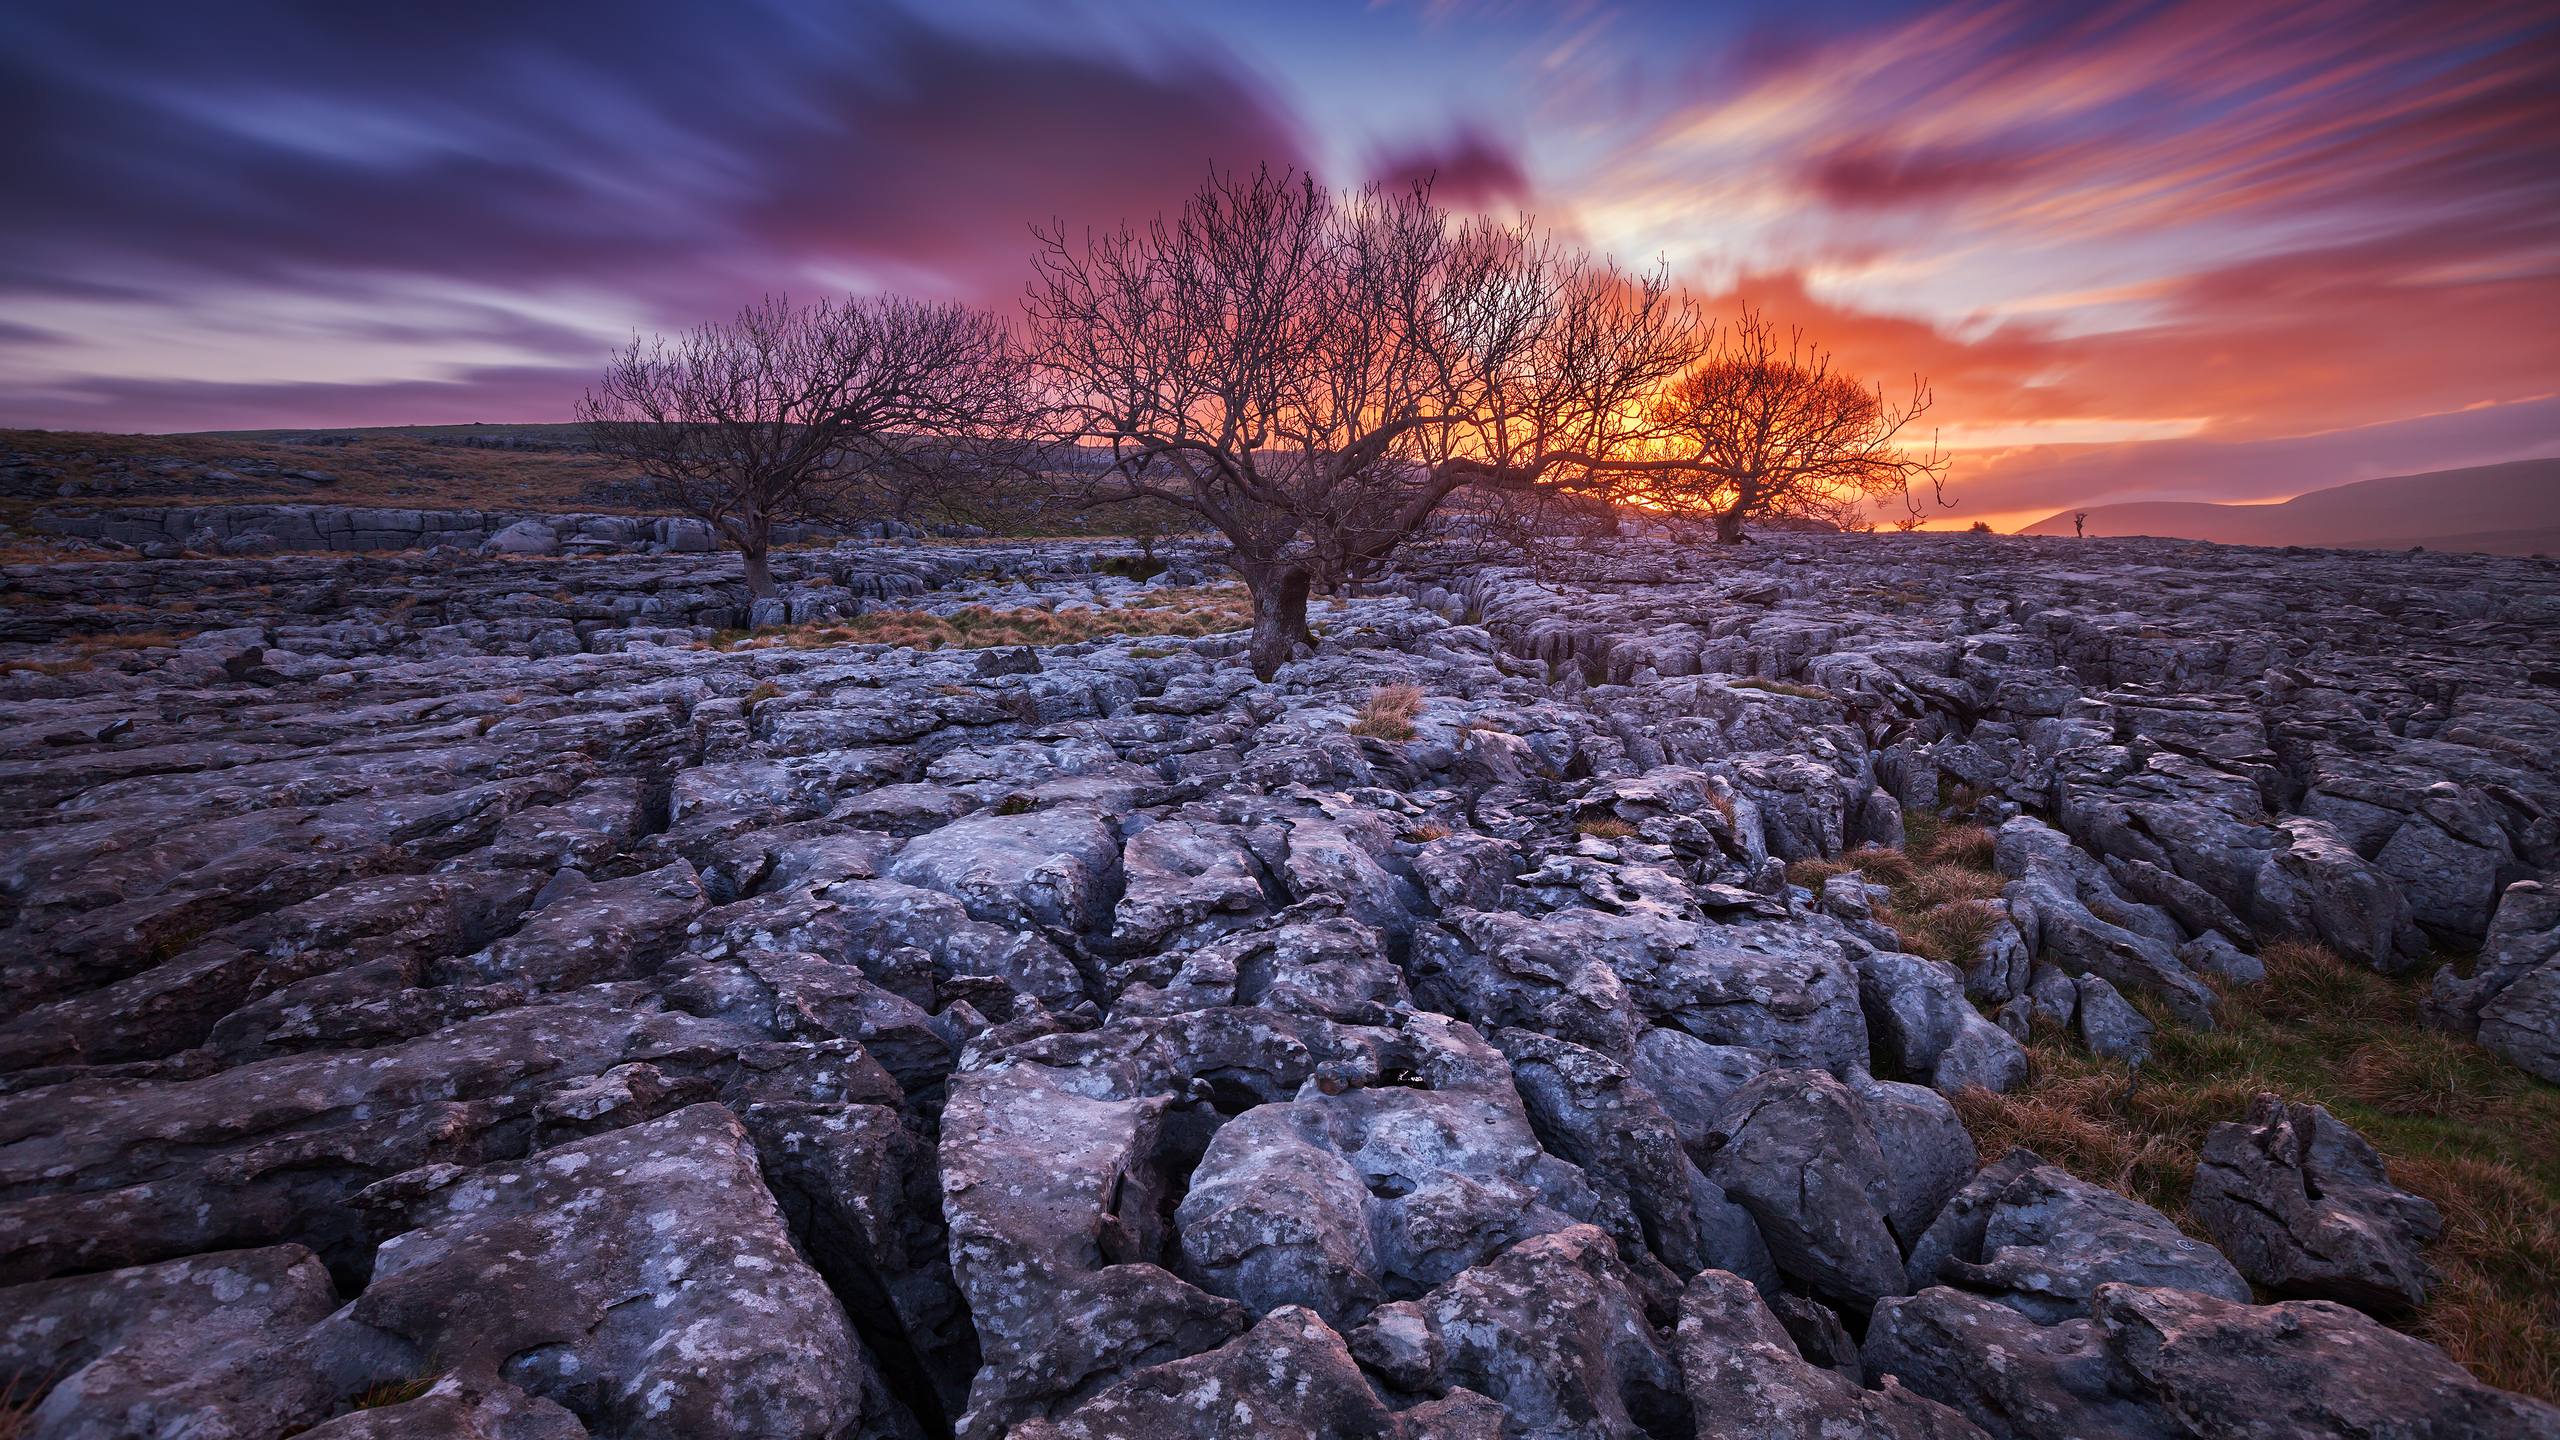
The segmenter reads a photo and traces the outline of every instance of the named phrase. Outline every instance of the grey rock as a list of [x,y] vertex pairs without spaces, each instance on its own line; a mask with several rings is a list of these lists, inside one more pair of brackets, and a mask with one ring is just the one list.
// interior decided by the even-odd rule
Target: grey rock
[[2560,1408],[2486,1387],[2431,1345],[2391,1330],[2350,1308],[2316,1300],[2254,1306],[2183,1291],[2110,1285],[2096,1294],[2092,1315],[2110,1357],[2165,1421],[2210,1440],[2264,1440],[2308,1434],[2350,1434],[2423,1440],[2560,1435]]
[[1492,1261],[1456,1277],[1418,1302],[1445,1354],[1438,1382],[1487,1396],[1502,1408],[1505,1435],[1540,1440],[1633,1440],[1636,1436],[1685,1432],[1692,1421],[1680,1369],[1654,1332],[1607,1236],[1586,1225],[1520,1242]]
[[1693,1278],[1683,1296],[1677,1334],[1678,1356],[1700,1436],[1746,1436],[1809,1440],[1851,1435],[1954,1440],[1982,1434],[1976,1426],[1942,1405],[1910,1393],[1889,1376],[1875,1391],[1807,1362],[1755,1290],[1737,1276],[1710,1269]]
[[312,1338],[321,1351],[391,1343],[471,1379],[500,1379],[575,1411],[591,1431],[634,1437],[735,1433],[819,1437],[878,1422],[888,1402],[834,1296],[802,1260],[759,1173],[753,1146],[729,1112],[707,1104],[547,1151],[522,1163],[394,1181],[382,1204],[405,1225],[379,1251],[371,1284]]
[[2505,889],[2468,977],[2459,976],[2449,967],[2436,973],[2423,1005],[2430,1023],[2478,1038],[2482,1045],[2541,1079],[2560,1083],[2560,889],[2538,880],[2519,881]]
[[1207,1350],[1246,1330],[1252,1316],[1244,1306],[1200,1290],[1156,1264],[1165,1239],[1158,1207],[1165,1182],[1155,1162],[1166,1101],[1087,1099],[1047,1067],[1023,1063],[954,1076],[943,1119],[941,1179],[954,1275],[974,1319],[984,1358],[959,1433],[995,1437],[1019,1421],[1047,1415],[1102,1382],[1181,1355]]
[[2244,1302],[2251,1296],[2247,1283],[2219,1251],[2180,1232],[2165,1216],[2133,1199],[2090,1184],[2049,1165],[2037,1165],[2012,1177],[1982,1209],[1980,1240],[1953,1248],[1933,1269],[1938,1281],[1985,1294],[2046,1325],[2086,1313],[2090,1295],[2101,1285],[2113,1282],[2174,1286]]
[[[1453,1407],[1428,1415],[1392,1412],[1362,1375],[1343,1339],[1306,1308],[1284,1307],[1267,1314],[1247,1333],[1214,1350],[1154,1366],[1123,1379],[1053,1421],[1031,1421],[1011,1430],[1012,1440],[1174,1440],[1179,1437],[1292,1440],[1418,1440],[1471,1433],[1459,1420],[1468,1410]],[[1501,1428],[1493,1406],[1482,1403],[1472,1411],[1488,1440]]]
[[1103,817],[1089,810],[1065,809],[1010,815],[984,814],[959,819],[910,843],[891,864],[888,878],[959,898],[973,919],[1022,930],[1044,926],[1081,933],[1103,920],[1106,891],[1119,862],[1120,843]]
[[2390,1184],[2379,1156],[2363,1138],[2320,1106],[2258,1095],[2245,1121],[2214,1125],[2200,1151],[2191,1205],[2221,1247],[2249,1279],[2284,1297],[2334,1299],[2377,1313],[2397,1314],[2420,1305],[2435,1277],[2420,1251],[2441,1233],[2442,1220],[2433,1204]]
[[2279,821],[2286,845],[2270,854],[2257,879],[2252,919],[2265,926],[2315,937],[2345,957],[2388,974],[2403,973],[2426,955],[2426,941],[2414,923],[2404,891],[2322,822],[2305,816]]
[[560,535],[552,527],[539,521],[529,519],[515,522],[496,531],[482,544],[482,549],[493,554],[530,555],[553,555],[560,551]]
[[2059,1435],[2081,1440],[2172,1440],[2194,1434],[2132,1390],[2097,1324],[2085,1318],[2044,1325],[1996,1301],[1942,1287],[1883,1301],[1877,1306],[1861,1351],[1867,1372],[1897,1381],[1916,1395],[1948,1407],[1997,1440],[2042,1440]]
[[2095,1055],[2105,1059],[2118,1060],[2137,1070],[2149,1058],[2151,1037],[2155,1028],[2149,1020],[2100,976],[2084,974],[2075,981],[2078,993],[2074,1021],[2082,1043]]
[[1849,1089],[1825,1073],[1805,1070],[1773,1070],[1745,1084],[1729,1101],[1709,1139],[1712,1152],[1704,1173],[1752,1215],[1779,1269],[1825,1298],[1862,1312],[1878,1298],[1903,1291],[1903,1258],[1889,1227],[1896,1190],[1880,1143]]

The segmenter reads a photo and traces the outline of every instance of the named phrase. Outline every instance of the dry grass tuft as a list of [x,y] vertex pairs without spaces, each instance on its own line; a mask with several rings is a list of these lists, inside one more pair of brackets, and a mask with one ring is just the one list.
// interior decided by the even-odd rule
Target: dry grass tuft
[[1928,826],[1925,834],[1914,833],[1909,849],[1917,857],[1930,863],[1959,867],[1989,873],[1993,868],[1996,839],[1991,829],[1977,824],[1934,823]]
[[1409,684],[1399,684],[1377,688],[1364,704],[1349,728],[1351,734],[1391,741],[1411,740],[1415,733],[1413,723],[1423,708],[1424,696],[1420,688]]
[[1864,845],[1835,857],[1798,860],[1787,867],[1788,882],[1818,891],[1829,878],[1853,871],[1892,890],[1892,899],[1877,911],[1877,918],[1897,932],[1908,951],[1949,964],[1968,965],[2001,916],[1989,902],[2000,898],[2006,879],[1988,871],[1988,847],[1973,840],[1979,826],[1931,827],[1921,843],[1908,850]]
[[0,676],[21,672],[51,676],[87,673],[94,671],[96,667],[93,661],[75,658],[55,660],[16,659],[0,661]]
[[[39,540],[18,539],[0,543],[0,566],[94,563],[102,559],[130,558],[84,547]],[[9,1432],[0,1428],[0,1437],[6,1437]]]
[[2119,1064],[2097,1060],[2069,1046],[2059,1035],[2042,1034],[2028,1047],[2034,1080],[2027,1088],[2002,1096],[1975,1087],[1954,1098],[1985,1162],[2021,1145],[2077,1176],[2139,1198],[2183,1220],[2186,1188],[2193,1174],[2194,1151],[2129,1122],[2124,1109],[2134,1078]]
[[945,614],[908,610],[873,610],[847,620],[768,629],[744,636],[724,636],[707,644],[718,649],[814,649],[853,644],[884,644],[922,650],[1063,645],[1122,635],[1202,637],[1244,629],[1250,622],[1249,602],[1240,586],[1206,586],[1162,592],[1154,604],[1113,609],[1054,610],[1037,607],[1002,609],[974,605]]
[[1450,826],[1436,821],[1422,821],[1406,829],[1402,838],[1412,843],[1426,844],[1449,837],[1454,832]]
[[1915,911],[1906,909],[1898,902],[1880,909],[1877,918],[1898,934],[1906,951],[1959,968],[1970,966],[2003,917],[1998,909],[1980,899],[1955,898]]
[[1579,834],[1597,839],[1613,841],[1631,838],[1637,833],[1636,826],[1621,820],[1605,817],[1582,821],[1575,827]]
[[1795,698],[1819,700],[1831,700],[1836,698],[1826,690],[1787,681],[1751,677],[1728,680],[1730,688],[1752,690]]
[[125,633],[102,633],[80,636],[65,642],[73,649],[86,655],[118,651],[136,651],[160,648],[174,648],[197,632],[192,631],[178,632],[156,631]]
[[29,1433],[42,1388],[42,1381],[32,1381],[25,1374],[16,1374],[0,1384],[0,1440],[19,1440]]

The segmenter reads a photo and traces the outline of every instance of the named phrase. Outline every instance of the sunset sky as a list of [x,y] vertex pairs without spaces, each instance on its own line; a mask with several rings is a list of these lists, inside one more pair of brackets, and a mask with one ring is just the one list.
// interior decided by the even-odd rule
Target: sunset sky
[[1298,164],[1335,183],[1430,172],[1453,203],[1521,209],[1629,262],[1661,260],[1721,308],[1756,299],[1879,379],[1934,378],[1964,520],[2014,527],[2065,505],[2137,498],[2262,499],[2376,475],[2560,452],[2560,6],[2472,4],[1904,5],[1813,0],[1697,5],[1470,3],[942,3],[906,10],[835,3],[188,3],[14,0],[0,15],[0,425],[136,430],[561,419],[617,339],[709,318],[764,290],[893,289],[1013,304],[1035,218],[1095,222],[1154,213],[1216,165]]

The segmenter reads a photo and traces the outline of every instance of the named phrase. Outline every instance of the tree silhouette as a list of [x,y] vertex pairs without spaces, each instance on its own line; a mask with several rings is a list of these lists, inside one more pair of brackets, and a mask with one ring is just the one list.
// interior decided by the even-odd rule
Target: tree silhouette
[[988,312],[954,304],[876,297],[798,305],[770,295],[726,323],[706,324],[676,337],[633,338],[578,408],[597,449],[641,469],[660,503],[704,520],[743,555],[749,590],[758,598],[776,594],[768,559],[775,525],[809,520],[848,521],[859,518],[852,494],[859,484],[900,495],[983,471],[1020,437],[1027,423],[1019,355],[1003,322]]
[[1584,485],[1652,434],[1646,401],[1695,361],[1703,326],[1661,272],[1634,277],[1558,244],[1531,224],[1459,219],[1431,201],[1427,186],[1334,193],[1301,176],[1261,169],[1248,176],[1213,174],[1176,215],[1073,238],[1057,225],[1041,230],[1027,303],[1035,364],[1054,440],[1108,451],[1108,467],[1079,482],[1089,501],[1155,498],[1196,514],[1227,537],[1254,604],[1251,664],[1266,679],[1304,642],[1310,593],[1372,575],[1457,490],[1470,484],[1520,492],[1543,483]]
[[1916,377],[1907,400],[1892,404],[1882,392],[1838,371],[1829,352],[1809,342],[1799,328],[1782,333],[1763,313],[1746,306],[1737,322],[1718,328],[1704,356],[1672,385],[1653,408],[1659,457],[1613,468],[1615,497],[1676,519],[1712,520],[1719,543],[1741,543],[1747,521],[1759,517],[1806,518],[1848,527],[1878,501],[1901,500],[1912,517],[1920,514],[1913,487],[1926,482],[1941,506],[1946,461],[1933,444],[1922,452],[1903,439],[1930,410],[1934,394]]

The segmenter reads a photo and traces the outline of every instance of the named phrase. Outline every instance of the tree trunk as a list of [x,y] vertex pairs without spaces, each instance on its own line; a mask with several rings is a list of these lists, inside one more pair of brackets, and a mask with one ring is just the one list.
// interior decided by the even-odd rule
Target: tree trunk
[[1312,577],[1304,570],[1292,568],[1274,577],[1248,578],[1254,612],[1250,659],[1257,678],[1268,682],[1291,657],[1298,643],[1309,638],[1306,616]]
[[761,543],[750,543],[741,546],[747,584],[753,598],[769,598],[778,595],[778,588],[773,578],[768,561],[768,545]]
[[751,597],[756,599],[771,598],[779,593],[770,569],[771,523],[759,508],[748,511],[733,524],[724,525],[723,529],[742,554],[746,578]]

